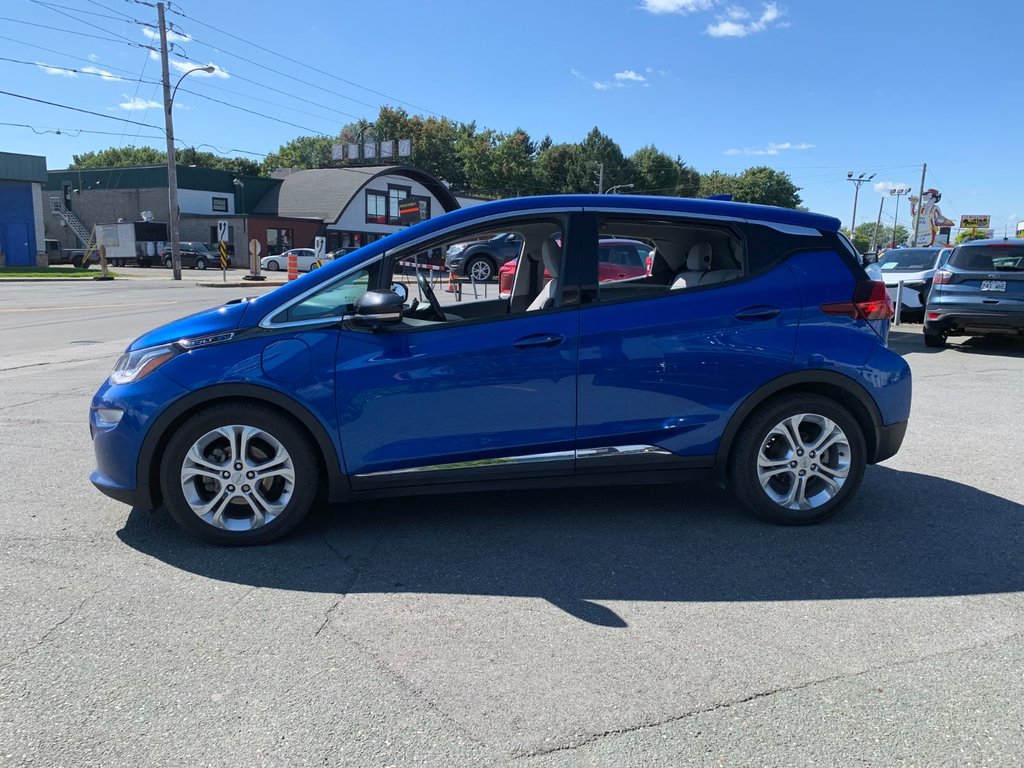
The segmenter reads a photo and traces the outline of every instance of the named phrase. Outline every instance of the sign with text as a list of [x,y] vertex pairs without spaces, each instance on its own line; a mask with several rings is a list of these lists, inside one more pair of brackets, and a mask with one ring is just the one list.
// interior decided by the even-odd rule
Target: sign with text
[[961,215],[960,228],[987,228],[990,226],[991,216],[989,215]]

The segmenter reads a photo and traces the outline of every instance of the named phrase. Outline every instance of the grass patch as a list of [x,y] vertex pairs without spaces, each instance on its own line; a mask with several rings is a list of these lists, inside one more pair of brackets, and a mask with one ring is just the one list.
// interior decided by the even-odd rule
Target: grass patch
[[[99,276],[102,272],[98,269],[77,269],[70,265],[68,266],[33,267],[22,266],[0,267],[0,280],[7,278],[87,278]],[[112,277],[117,275],[113,272],[108,272]]]

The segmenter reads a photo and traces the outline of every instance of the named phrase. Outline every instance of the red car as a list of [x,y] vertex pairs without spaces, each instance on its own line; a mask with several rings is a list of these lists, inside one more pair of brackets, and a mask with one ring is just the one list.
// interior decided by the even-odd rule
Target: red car
[[[642,277],[648,275],[651,266],[650,259],[652,247],[640,241],[623,239],[601,239],[599,246],[599,282],[607,282]],[[505,263],[499,270],[499,297],[506,298],[511,296],[518,258]],[[546,282],[551,276],[545,268],[544,277]]]

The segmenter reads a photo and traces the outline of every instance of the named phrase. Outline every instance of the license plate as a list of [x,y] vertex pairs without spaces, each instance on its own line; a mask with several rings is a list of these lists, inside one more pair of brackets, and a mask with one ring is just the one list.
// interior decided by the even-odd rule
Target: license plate
[[990,291],[1005,292],[1006,288],[1006,282],[999,280],[985,280],[981,282],[981,291]]

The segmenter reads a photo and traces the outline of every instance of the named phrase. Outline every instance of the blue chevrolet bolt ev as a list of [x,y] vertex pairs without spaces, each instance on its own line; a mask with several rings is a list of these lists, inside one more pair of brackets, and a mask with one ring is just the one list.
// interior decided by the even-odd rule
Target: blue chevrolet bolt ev
[[[661,483],[706,479],[725,481],[749,512],[780,524],[806,524],[824,520],[851,502],[866,466],[894,455],[903,441],[911,404],[911,373],[905,361],[886,347],[892,307],[883,283],[869,280],[833,217],[723,201],[632,196],[552,196],[498,201],[448,213],[374,242],[259,298],[236,301],[159,327],[131,343],[91,402],[90,423],[98,466],[90,479],[106,495],[144,509],[163,504],[183,529],[221,544],[255,544],[278,538],[296,526],[315,503],[464,490]],[[440,280],[417,262],[420,254],[502,232],[517,234],[521,243],[511,294],[499,296],[496,284]],[[619,280],[602,278],[598,243],[611,237],[640,241],[652,248],[648,273]]]

